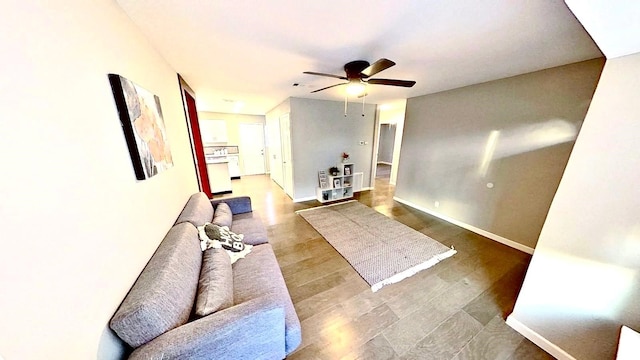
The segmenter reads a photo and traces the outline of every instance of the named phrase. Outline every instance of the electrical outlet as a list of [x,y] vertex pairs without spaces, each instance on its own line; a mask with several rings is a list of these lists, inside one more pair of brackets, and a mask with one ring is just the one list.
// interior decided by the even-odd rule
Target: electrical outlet
[[438,208],[440,204],[439,201],[435,201],[434,205],[437,209]]

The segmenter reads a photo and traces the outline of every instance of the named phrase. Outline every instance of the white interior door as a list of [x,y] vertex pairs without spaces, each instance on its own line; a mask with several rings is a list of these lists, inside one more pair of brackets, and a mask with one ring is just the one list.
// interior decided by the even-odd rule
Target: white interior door
[[292,164],[291,147],[290,124],[290,119],[289,114],[285,114],[280,117],[280,134],[282,149],[282,163],[283,187],[286,194],[293,198],[293,175]]
[[267,125],[267,133],[269,154],[270,174],[272,180],[277,183],[280,187],[284,188],[283,181],[283,175],[282,150],[279,117],[271,117],[266,119]]
[[254,124],[250,123],[239,123],[240,141],[240,148],[239,148],[241,164],[242,175],[265,174],[265,155],[264,126],[258,123]]

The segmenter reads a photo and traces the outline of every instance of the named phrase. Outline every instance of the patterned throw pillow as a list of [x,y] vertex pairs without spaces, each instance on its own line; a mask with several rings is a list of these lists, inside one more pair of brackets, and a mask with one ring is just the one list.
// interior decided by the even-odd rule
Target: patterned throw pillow
[[245,246],[243,242],[244,235],[231,232],[227,226],[221,226],[214,224],[205,224],[204,229],[206,234],[209,239],[218,240],[223,248],[230,251],[235,252],[243,251]]
[[227,251],[231,259],[231,264],[235,263],[238,259],[243,258],[251,251],[252,245],[244,244],[243,241],[244,235],[231,232],[227,226],[220,226],[206,222],[206,224],[198,227],[199,236],[201,241],[201,247],[202,251],[212,248],[221,248]]

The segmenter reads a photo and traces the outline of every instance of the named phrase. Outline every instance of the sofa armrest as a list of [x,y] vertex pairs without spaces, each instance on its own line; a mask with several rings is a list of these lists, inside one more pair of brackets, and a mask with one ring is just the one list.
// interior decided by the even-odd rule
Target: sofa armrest
[[136,349],[128,359],[213,359],[284,359],[286,355],[285,350],[285,321],[284,310],[275,296],[270,295],[254,299],[246,302],[209,315],[181,326],[165,333]]
[[232,197],[228,198],[218,199],[211,200],[211,203],[214,208],[219,203],[224,202],[228,204],[231,210],[233,215],[241,214],[243,213],[252,212],[252,208],[251,201],[250,197],[246,196],[240,196],[238,197]]

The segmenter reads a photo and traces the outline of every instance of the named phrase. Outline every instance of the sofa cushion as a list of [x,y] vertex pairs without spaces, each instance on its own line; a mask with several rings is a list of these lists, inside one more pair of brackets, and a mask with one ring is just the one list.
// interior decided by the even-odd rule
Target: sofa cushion
[[237,197],[232,197],[220,199],[211,200],[212,205],[215,206],[220,202],[224,202],[228,204],[234,215],[245,213],[253,211],[252,210],[251,200],[249,196],[235,196]]
[[216,311],[225,309],[233,305],[233,279],[231,262],[227,252],[221,249],[212,248],[205,251],[203,257],[197,294],[195,312],[199,316],[206,316]]
[[199,246],[197,229],[188,223],[181,223],[171,228],[138,278],[110,322],[110,326],[120,338],[133,347],[139,346],[170,330],[187,322],[191,313],[196,293],[202,258],[202,254]]
[[231,231],[239,234],[243,234],[244,236],[243,242],[246,244],[257,245],[268,243],[268,237],[266,229],[259,216],[259,215],[253,212],[251,212],[238,215],[234,215],[231,227]]
[[228,204],[222,202],[217,205],[215,209],[213,218],[212,223],[221,226],[225,226],[230,227],[232,223],[232,219],[233,215],[231,210]]
[[234,288],[234,304],[240,304],[258,298],[264,295],[271,294],[279,298],[285,310],[285,348],[287,355],[299,346],[301,342],[301,326],[289,294],[273,250],[270,244],[258,245],[253,247],[253,251],[243,260],[238,262],[233,265]]
[[193,226],[198,227],[212,220],[214,213],[213,207],[207,196],[202,192],[194,194],[190,197],[175,223],[176,224],[187,222],[191,223]]

